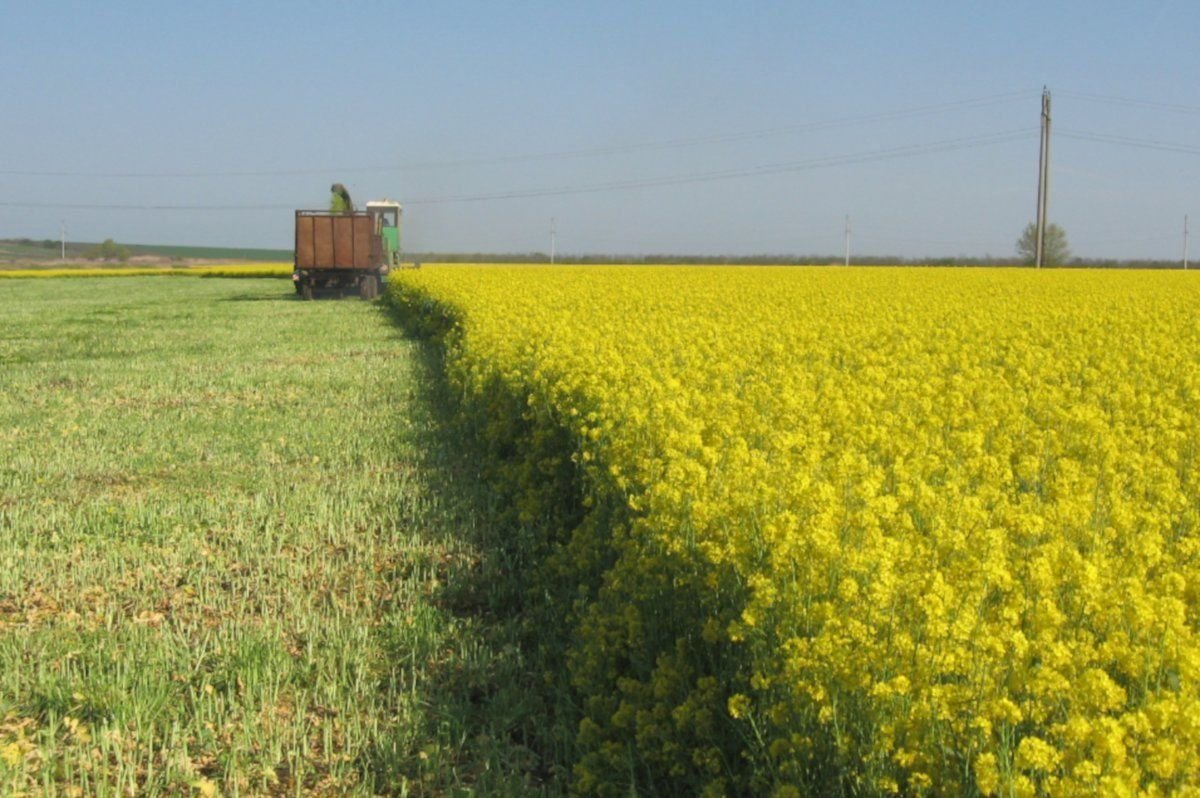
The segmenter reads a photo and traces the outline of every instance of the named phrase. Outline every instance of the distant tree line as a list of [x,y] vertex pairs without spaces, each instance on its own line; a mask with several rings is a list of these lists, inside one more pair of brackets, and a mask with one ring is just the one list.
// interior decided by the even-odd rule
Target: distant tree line
[[[695,264],[700,265],[835,266],[844,264],[844,256],[824,254],[796,255],[786,254],[725,255],[667,254],[631,255],[559,255],[555,257],[555,264],[572,265],[606,265],[610,264],[675,265]],[[956,267],[1020,266],[1028,265],[1023,257],[985,257],[949,256],[910,258],[895,256],[870,256],[852,257],[851,266],[933,266]],[[516,253],[473,253],[405,252],[404,261],[451,263],[549,263],[549,254],[538,252]],[[1125,260],[1072,257],[1065,261],[1055,264],[1055,268],[1180,269],[1180,260]]]
[[[660,253],[640,255],[556,255],[555,262],[561,264],[590,265],[620,264],[669,265],[695,264],[706,265],[754,265],[785,266],[798,265],[835,266],[844,263],[844,256],[832,254],[793,254],[709,255]],[[138,253],[170,255],[175,258],[186,257],[249,258],[267,260],[287,260],[291,258],[290,250],[238,249],[131,246],[116,244],[111,238],[98,245],[91,245],[80,252],[84,258],[127,261],[135,249]],[[1025,251],[1016,256],[945,256],[910,258],[895,256],[853,256],[851,265],[886,266],[935,266],[958,267],[1018,266],[1033,262]],[[405,252],[405,261],[459,263],[549,263],[549,254],[540,252],[508,253]],[[1179,269],[1180,260],[1124,259],[1065,257],[1059,251],[1060,260],[1048,259],[1056,268]],[[48,239],[4,238],[0,243],[58,250],[60,242]],[[68,254],[77,253],[86,245],[68,242]]]
[[[74,243],[67,244],[67,249],[72,255],[90,260],[112,260],[124,262],[129,260],[131,253],[130,247],[116,243],[113,239],[109,238],[99,244],[90,246]],[[7,238],[0,240],[0,244],[4,244],[39,248],[52,251],[57,253],[62,246],[62,242],[50,239],[36,240],[28,238]]]
[[115,260],[122,262],[128,261],[130,256],[130,250],[128,246],[116,244],[113,239],[110,238],[105,240],[100,244],[86,251],[84,257],[88,259]]
[[[557,255],[554,262],[562,264],[644,264],[675,265],[690,264],[713,265],[841,265],[845,263],[844,255],[816,254],[799,255],[785,254],[721,255],[669,254],[644,255]],[[996,257],[987,254],[981,257],[949,256],[910,258],[895,256],[856,256],[851,259],[851,264],[861,266],[932,266],[955,267],[1030,266],[1036,261],[1036,225],[1030,222],[1016,242],[1016,256]],[[1072,258],[1064,228],[1051,222],[1045,232],[1043,265],[1056,268],[1173,269],[1181,267],[1179,260]],[[549,255],[541,252],[521,253],[405,253],[405,260],[456,263],[549,263]]]
[[60,242],[49,239],[38,241],[28,238],[18,238],[0,239],[0,243],[10,244],[30,247],[39,246],[46,249],[54,249],[60,247]]

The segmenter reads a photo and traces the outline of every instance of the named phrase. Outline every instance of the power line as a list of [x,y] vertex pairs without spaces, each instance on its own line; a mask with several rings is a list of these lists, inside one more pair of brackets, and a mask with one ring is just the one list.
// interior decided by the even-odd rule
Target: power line
[[1072,231],[1072,238],[1081,239],[1085,240],[1088,244],[1103,244],[1107,245],[1116,244],[1142,243],[1168,241],[1177,239],[1175,234],[1164,234],[1143,236],[1125,237],[1107,237],[1094,238],[1090,236],[1085,232]]
[[1057,129],[1057,135],[1072,139],[1101,143],[1113,144],[1138,148],[1178,153],[1200,155],[1200,146],[1108,134],[1094,133],[1068,129]]
[[[654,178],[639,178],[590,184],[408,199],[405,205],[424,205],[585,194],[656,187],[661,187],[755,177],[839,166],[844,166],[954,151],[1019,140],[1027,137],[1036,128],[1020,128],[1010,130],[879,150],[760,165],[746,168],[684,174]],[[0,202],[0,207],[43,208],[93,210],[186,211],[281,210],[294,208],[289,204],[196,205],[61,203]]]
[[921,236],[913,237],[902,233],[896,234],[886,230],[871,228],[864,228],[860,225],[856,225],[855,232],[857,240],[861,243],[867,242],[892,241],[907,243],[959,246],[983,246],[998,245],[996,238],[932,238]]
[[608,191],[689,184],[777,174],[846,165],[851,165],[965,149],[992,144],[1016,141],[1027,137],[1035,128],[1022,128],[1007,131],[895,148],[781,163],[765,164],[750,168],[618,181],[597,184],[538,189],[518,190],[472,195],[456,195],[409,199],[406,204],[413,205],[479,201],[595,193]]
[[1026,97],[1029,93],[1020,91],[874,113],[862,114],[771,128],[596,147],[490,157],[377,165],[273,170],[84,172],[31,170],[0,170],[0,175],[16,177],[30,177],[122,179],[167,179],[308,176],[314,175],[398,171],[414,171],[467,166],[480,166],[617,155],[649,150],[673,149],[708,144],[735,142],[795,133],[895,120],[964,110],[998,104]]
[[152,204],[104,204],[98,203],[12,202],[0,201],[0,207],[31,209],[105,210],[139,211],[218,211],[253,210],[295,210],[295,204],[252,204],[230,205],[174,205]]
[[1180,104],[1168,103],[1075,92],[1059,91],[1058,95],[1062,97],[1106,104],[1122,106],[1163,110],[1176,113],[1195,114],[1200,114],[1200,107]]

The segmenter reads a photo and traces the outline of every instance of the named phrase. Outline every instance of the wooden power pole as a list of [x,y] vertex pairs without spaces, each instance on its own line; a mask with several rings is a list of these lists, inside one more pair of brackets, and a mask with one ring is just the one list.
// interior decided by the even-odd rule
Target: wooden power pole
[[1049,90],[1044,87],[1042,97],[1041,126],[1041,138],[1039,164],[1038,200],[1037,215],[1036,252],[1035,260],[1037,268],[1041,268],[1044,262],[1049,183],[1049,161],[1051,114],[1051,100]]
[[850,241],[851,233],[850,218],[848,214],[845,216],[844,237],[845,244],[844,259],[844,264],[847,268],[850,264]]

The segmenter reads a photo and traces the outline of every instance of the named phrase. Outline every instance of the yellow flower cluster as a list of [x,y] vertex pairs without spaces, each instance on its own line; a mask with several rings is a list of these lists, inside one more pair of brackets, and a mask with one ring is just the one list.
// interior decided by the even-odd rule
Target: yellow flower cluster
[[[1200,281],[1185,273],[920,269],[442,267],[394,275],[394,298],[403,310],[445,334],[447,376],[494,445],[495,468],[509,473],[523,519],[531,522],[566,485],[582,493],[583,522],[551,546],[543,579],[578,583],[562,615],[575,631],[568,663],[581,708],[577,786],[582,793],[627,794],[629,789],[792,794],[1200,794]],[[504,437],[537,452],[522,459],[499,444]]]

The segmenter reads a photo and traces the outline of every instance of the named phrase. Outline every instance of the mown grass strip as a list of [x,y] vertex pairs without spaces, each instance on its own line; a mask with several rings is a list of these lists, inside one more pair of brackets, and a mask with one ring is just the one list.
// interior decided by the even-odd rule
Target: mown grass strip
[[127,277],[168,276],[193,277],[275,278],[291,276],[293,270],[291,264],[267,263],[241,263],[204,266],[134,267],[79,267],[14,269],[0,270],[0,279]]
[[402,338],[373,303],[296,301],[276,280],[199,282],[127,279],[107,281],[38,280],[9,283],[0,295],[0,726],[0,792],[97,795],[216,794],[527,794],[541,790],[549,769],[523,739],[529,713],[520,687],[520,652],[505,639],[504,624],[480,611],[488,588],[480,580],[500,568],[476,543],[489,496],[464,474],[455,443],[442,432],[417,344]]

